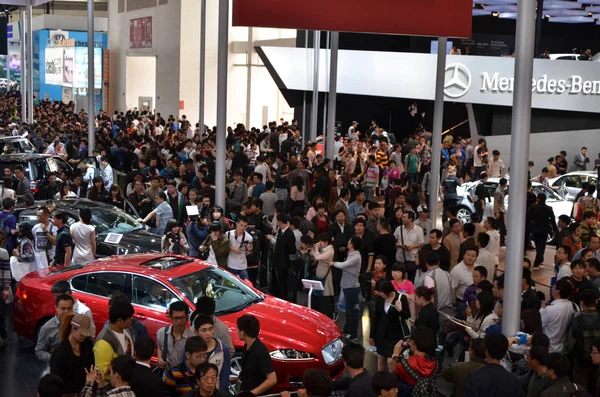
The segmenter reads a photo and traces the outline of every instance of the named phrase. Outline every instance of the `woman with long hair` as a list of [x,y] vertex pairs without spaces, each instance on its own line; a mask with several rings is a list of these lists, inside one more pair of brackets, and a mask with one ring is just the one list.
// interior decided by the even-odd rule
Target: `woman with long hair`
[[407,297],[397,293],[391,281],[385,279],[377,280],[375,291],[376,295],[375,302],[375,306],[371,323],[371,327],[369,344],[377,347],[378,361],[378,371],[384,371],[388,363],[388,359],[391,359],[394,347],[399,341],[410,336],[410,329],[406,321],[410,316],[410,312]]
[[108,197],[108,192],[106,191],[103,179],[100,177],[94,177],[92,186],[88,194],[89,199],[94,201],[98,201],[105,202]]
[[167,253],[183,255],[188,255],[189,250],[189,246],[186,238],[179,224],[176,219],[170,219],[167,223],[165,229],[165,233],[162,237],[161,244],[161,248],[163,253]]
[[79,210],[80,221],[70,226],[70,230],[74,245],[72,264],[75,265],[84,265],[94,260],[96,255],[96,241],[95,226],[91,225],[92,215],[90,208],[83,208]]
[[318,234],[327,232],[329,226],[331,222],[329,217],[327,213],[327,209],[326,204],[322,203],[317,205],[317,214],[312,218],[312,222],[314,226],[317,230]]
[[555,164],[555,157],[551,157],[546,161],[548,161],[548,165],[547,166],[549,173],[548,172],[548,177],[549,179],[556,178],[557,176],[557,170]]
[[113,184],[114,185],[111,185],[109,193],[107,198],[106,201],[107,204],[110,204],[122,210],[124,210],[124,200],[121,194],[119,187]]
[[415,301],[415,290],[414,285],[408,278],[408,272],[406,264],[401,263],[397,263],[392,266],[391,272],[392,278],[392,284],[397,292],[401,294],[406,294],[409,301],[411,315],[414,319],[416,314]]
[[296,208],[300,208],[304,210],[305,206],[306,194],[306,190],[303,180],[301,176],[297,176],[294,180],[290,192],[290,213]]
[[334,315],[334,300],[333,277],[331,270],[331,265],[333,261],[335,250],[332,244],[332,236],[328,233],[321,233],[318,237],[318,242],[316,246],[316,251],[310,253],[317,262],[315,273],[316,279],[322,282],[324,289],[322,292],[318,292],[315,297],[315,309],[332,319]]
[[61,322],[59,332],[59,336],[62,341],[56,348],[52,354],[50,367],[51,373],[59,376],[64,380],[63,396],[69,395],[78,395],[85,384],[86,378],[86,370],[95,364],[93,348],[94,344],[91,338],[93,336],[90,319],[87,315],[70,313],[64,316]]
[[68,183],[66,183],[62,185],[58,193],[55,194],[54,199],[57,200],[63,199],[70,195],[70,196],[74,196],[71,192],[70,187]]
[[467,315],[467,319],[466,321],[470,328],[466,328],[467,333],[473,338],[478,338],[485,335],[485,330],[491,326],[497,324],[498,317],[494,312],[494,298],[493,293],[486,291],[482,291],[477,296],[475,303],[477,310],[477,312],[474,318],[469,307],[466,309]]
[[416,289],[416,302],[421,308],[415,323],[415,327],[419,327],[422,326],[431,329],[436,336],[438,334],[439,326],[439,314],[434,304],[435,290],[434,288],[429,288],[425,286],[421,286]]
[[537,332],[543,332],[542,325],[542,321],[540,311],[537,309],[525,309],[521,314],[521,318],[523,326],[523,332],[530,335]]
[[35,258],[33,242],[34,238],[32,231],[32,226],[28,223],[24,223],[18,226],[18,247],[13,250],[10,260],[10,264],[12,276],[18,283],[24,275],[36,270]]

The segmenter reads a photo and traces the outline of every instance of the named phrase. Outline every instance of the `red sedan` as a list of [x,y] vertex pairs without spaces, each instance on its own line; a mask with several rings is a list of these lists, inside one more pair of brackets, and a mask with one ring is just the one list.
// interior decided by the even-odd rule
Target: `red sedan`
[[[287,389],[299,382],[305,368],[323,368],[335,379],[344,371],[341,357],[342,335],[335,323],[325,316],[313,310],[266,295],[223,269],[209,265],[193,258],[160,254],[146,254],[141,255],[115,256],[97,260],[86,266],[74,266],[58,270],[44,269],[26,275],[20,282],[14,301],[14,325],[19,335],[34,340],[41,326],[55,314],[54,299],[50,291],[52,284],[58,280],[68,280],[72,287],[73,295],[92,310],[98,333],[108,320],[108,301],[112,293],[121,292],[129,296],[135,310],[135,317],[144,323],[150,335],[155,338],[158,329],[171,323],[166,316],[167,305],[176,300],[183,300],[193,311],[195,299],[207,295],[213,297],[216,303],[216,314],[229,328],[237,353],[243,351],[243,344],[237,337],[236,319],[244,314],[252,314],[259,319],[261,326],[260,337],[271,353],[278,380],[277,390]],[[232,376],[239,372],[240,355],[236,354],[232,362]],[[154,298],[161,295],[160,304]]]

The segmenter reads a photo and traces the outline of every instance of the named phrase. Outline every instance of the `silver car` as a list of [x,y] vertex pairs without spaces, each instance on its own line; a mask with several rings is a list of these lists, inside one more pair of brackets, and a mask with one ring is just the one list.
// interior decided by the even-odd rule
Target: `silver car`
[[[546,204],[552,207],[557,221],[559,216],[564,215],[571,216],[573,205],[571,201],[566,200],[553,190],[537,182],[532,182],[532,191],[537,195],[543,192],[546,196]],[[470,182],[460,186],[457,190],[459,196],[458,205],[458,212],[457,217],[463,224],[471,222],[471,216],[475,211],[474,204],[469,201],[469,193],[474,189],[477,182]],[[485,183],[485,187],[491,199],[486,199],[486,206],[484,212],[484,217],[494,216],[493,209],[493,199],[494,193],[499,185],[499,178],[489,178]],[[508,211],[508,194],[505,198],[505,206]]]

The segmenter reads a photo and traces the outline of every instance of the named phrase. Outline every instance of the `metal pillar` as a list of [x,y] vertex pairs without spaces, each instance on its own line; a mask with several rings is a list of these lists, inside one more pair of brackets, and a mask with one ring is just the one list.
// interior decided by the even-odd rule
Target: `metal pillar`
[[542,29],[542,25],[544,17],[543,10],[544,0],[537,0],[537,7],[535,37],[535,48],[534,57],[539,57],[542,51],[541,47]]
[[228,37],[229,15],[229,0],[219,0],[219,8],[218,45],[218,68],[217,91],[217,126],[216,149],[217,156],[215,178],[215,204],[225,208],[226,154],[227,112],[227,90],[228,56]]
[[252,65],[253,43],[253,27],[248,27],[248,38],[247,61],[247,87],[246,98],[246,130],[250,131],[251,127],[250,124],[251,102],[252,87],[251,83],[252,79]]
[[[327,126],[327,122],[328,96],[328,92],[324,92],[323,111],[323,121],[321,130],[323,135],[324,141],[326,140]],[[330,47],[330,32],[326,32],[326,43],[325,47],[326,51],[325,52],[326,56],[325,60],[326,74],[329,69],[330,57],[329,51]],[[328,78],[327,84],[329,87],[329,75],[327,75],[327,80]]]
[[[303,94],[302,121],[301,128],[304,138],[304,140],[306,140],[306,136],[305,134],[307,130],[306,127],[306,103],[307,105],[306,98],[306,91],[304,91]],[[305,54],[309,53],[308,52],[308,37],[309,31],[305,29]]]
[[447,37],[438,37],[438,44],[436,80],[433,127],[432,132],[432,154],[430,176],[430,186],[428,207],[430,219],[435,228],[438,212],[438,195],[440,180],[441,156],[442,131],[443,123],[444,97],[445,70],[446,64],[446,51]]
[[310,141],[315,143],[317,135],[318,114],[319,90],[319,79],[320,59],[319,61],[320,53],[320,31],[314,31],[314,35],[313,70],[313,95],[311,108],[310,133]]
[[33,62],[32,19],[32,4],[31,0],[27,0],[27,28],[26,32],[27,36],[26,40],[27,44],[27,76],[28,86],[27,95],[28,119],[29,124],[33,124],[34,119],[33,110]]
[[524,249],[526,201],[529,149],[530,143],[531,105],[532,96],[531,85],[533,70],[534,35],[535,25],[535,2],[522,1],[518,3],[516,31],[516,41],[515,76],[512,113],[511,136],[510,186],[508,220],[507,225],[510,229],[510,236],[507,240],[505,274],[504,311],[502,327],[503,334],[512,336],[519,330],[521,307],[522,261]]
[[23,123],[27,121],[27,107],[26,109],[27,87],[26,58],[25,45],[26,47],[25,39],[26,29],[25,22],[26,24],[25,15],[25,7],[20,7],[20,36],[21,66],[20,64],[21,72],[20,80],[21,102],[21,122]]
[[326,148],[327,158],[334,159],[334,145],[335,127],[337,98],[337,82],[338,66],[339,44],[339,32],[331,32],[331,55],[330,64],[329,87],[327,123]]
[[205,121],[205,68],[206,46],[206,6],[207,0],[202,0],[201,8],[200,35],[200,54],[199,77],[199,138],[201,142],[204,131]]
[[476,121],[474,114],[474,110],[472,104],[468,103],[469,104],[465,104],[466,107],[469,120],[469,124],[470,134],[472,142],[478,142],[479,137],[477,128]]
[[88,17],[88,94],[88,102],[87,106],[88,110],[88,155],[92,157],[95,146],[95,108],[94,69],[94,4],[94,0],[88,0],[87,19]]

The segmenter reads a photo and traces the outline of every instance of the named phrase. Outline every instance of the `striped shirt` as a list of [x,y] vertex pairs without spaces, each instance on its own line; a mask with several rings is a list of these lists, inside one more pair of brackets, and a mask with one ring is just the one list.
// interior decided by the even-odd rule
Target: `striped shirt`
[[381,168],[386,168],[388,165],[388,156],[387,152],[383,150],[379,150],[376,154],[376,164]]
[[379,179],[379,168],[375,165],[371,165],[367,170],[365,174],[365,183],[367,187],[373,187],[377,186]]
[[[164,380],[165,386],[165,396],[172,396],[177,397],[189,391],[199,387],[194,371],[191,371],[185,362],[183,362],[178,365],[166,371]],[[183,368],[186,370],[182,372]]]

